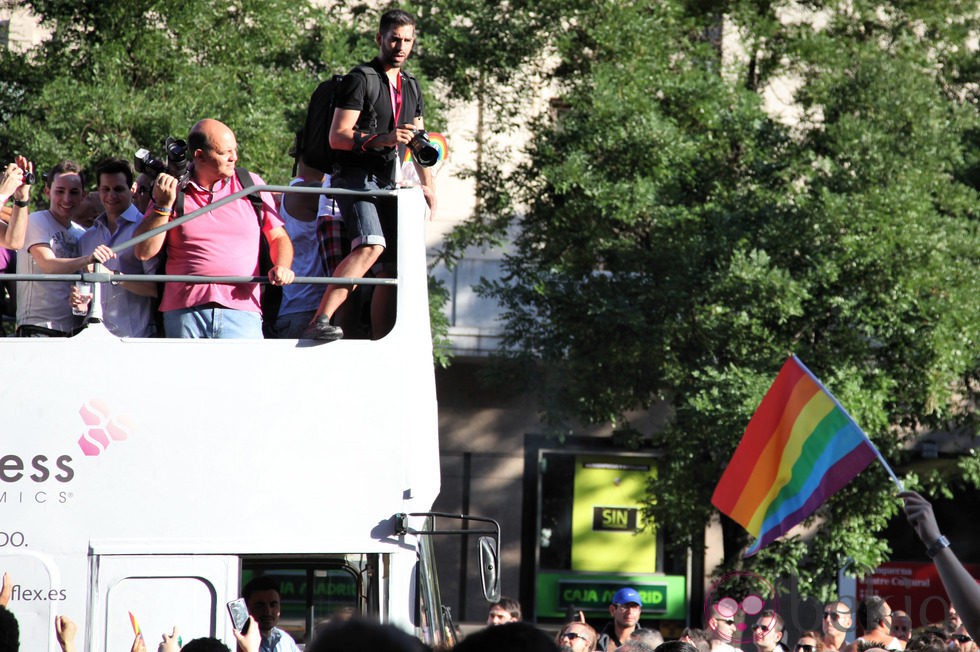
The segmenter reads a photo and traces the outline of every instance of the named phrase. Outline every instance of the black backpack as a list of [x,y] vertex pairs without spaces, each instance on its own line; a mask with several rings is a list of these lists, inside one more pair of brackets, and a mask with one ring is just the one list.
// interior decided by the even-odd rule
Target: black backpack
[[[320,83],[314,91],[309,102],[305,124],[299,136],[303,158],[306,164],[322,172],[331,173],[337,160],[336,151],[331,148],[329,142],[329,134],[335,110],[335,92],[345,75],[336,74]],[[365,105],[370,109],[370,123],[372,131],[376,124],[376,114],[374,110],[374,104],[381,91],[380,74],[372,67],[364,64],[355,67],[352,71],[361,71],[366,77],[367,88]]]

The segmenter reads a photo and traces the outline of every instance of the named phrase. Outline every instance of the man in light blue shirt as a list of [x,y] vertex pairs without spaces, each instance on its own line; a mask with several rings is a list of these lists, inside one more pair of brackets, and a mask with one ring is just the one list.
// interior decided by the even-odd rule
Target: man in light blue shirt
[[[110,332],[119,337],[154,337],[156,329],[155,312],[156,283],[126,282],[126,275],[157,273],[159,257],[141,262],[131,247],[103,265],[115,275],[112,284],[103,284],[101,290],[103,321]],[[113,246],[131,239],[143,216],[133,202],[134,174],[129,162],[121,159],[106,159],[97,166],[97,190],[105,210],[79,238],[79,251],[84,255],[92,253],[98,245]]]

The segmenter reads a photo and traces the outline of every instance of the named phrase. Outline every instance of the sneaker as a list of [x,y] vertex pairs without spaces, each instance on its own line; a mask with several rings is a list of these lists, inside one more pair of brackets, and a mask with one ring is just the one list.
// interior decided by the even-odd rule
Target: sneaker
[[302,334],[302,339],[311,339],[321,341],[334,341],[343,338],[343,330],[339,327],[331,324],[329,319],[325,316],[320,316],[306,327]]

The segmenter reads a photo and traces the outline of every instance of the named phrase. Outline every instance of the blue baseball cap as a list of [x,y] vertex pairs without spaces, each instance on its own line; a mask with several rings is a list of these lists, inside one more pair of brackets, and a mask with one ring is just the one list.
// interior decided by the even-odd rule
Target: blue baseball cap
[[618,590],[614,595],[612,600],[612,604],[620,604],[635,603],[642,607],[642,602],[639,594],[634,588],[625,587]]

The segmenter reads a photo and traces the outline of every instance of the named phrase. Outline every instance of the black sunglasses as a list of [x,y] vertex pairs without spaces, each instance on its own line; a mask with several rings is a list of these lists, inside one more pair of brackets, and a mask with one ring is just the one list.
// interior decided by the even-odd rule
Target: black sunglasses
[[565,632],[560,635],[559,639],[571,639],[569,640],[581,639],[588,642],[588,639],[584,636],[574,632]]
[[950,637],[959,643],[965,643],[969,642],[973,640],[970,636],[962,634],[955,634]]
[[807,652],[813,652],[815,647],[814,645],[798,644],[794,647],[796,651]]

